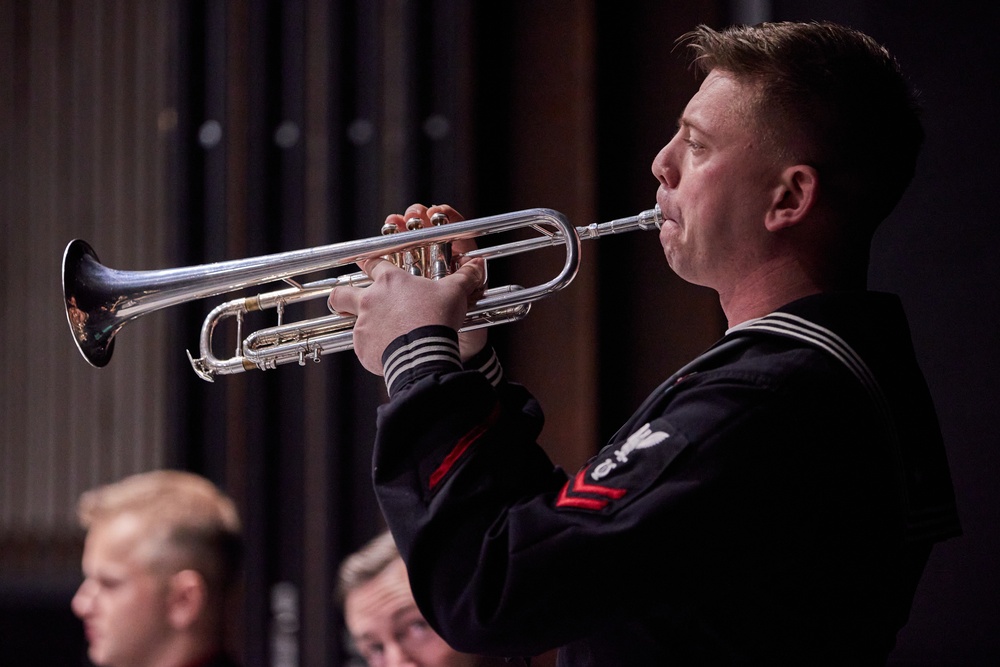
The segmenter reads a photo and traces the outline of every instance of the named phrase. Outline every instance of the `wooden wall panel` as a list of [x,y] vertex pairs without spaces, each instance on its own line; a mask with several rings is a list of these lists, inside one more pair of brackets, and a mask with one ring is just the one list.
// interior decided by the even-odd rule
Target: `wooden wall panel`
[[[4,34],[0,70],[3,146],[2,169],[2,312],[4,381],[0,387],[0,541],[73,539],[77,534],[74,510],[77,495],[86,488],[163,464],[165,456],[166,355],[184,352],[166,349],[164,320],[156,314],[125,327],[110,366],[98,371],[87,365],[74,347],[65,320],[60,286],[62,251],[68,241],[79,236],[90,242],[107,265],[125,269],[161,268],[171,265],[167,245],[171,232],[167,207],[167,159],[173,132],[170,2],[144,2],[141,12],[133,1],[29,3],[4,0],[0,5]],[[3,559],[16,552],[3,548]]]

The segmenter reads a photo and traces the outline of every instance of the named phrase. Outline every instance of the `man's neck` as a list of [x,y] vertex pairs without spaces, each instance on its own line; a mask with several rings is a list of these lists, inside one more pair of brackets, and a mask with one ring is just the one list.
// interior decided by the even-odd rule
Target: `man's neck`
[[155,656],[150,656],[149,667],[201,667],[219,655],[221,651],[215,642],[209,642],[189,637],[178,637],[174,641],[158,650]]
[[719,290],[720,302],[727,319],[730,328],[743,322],[769,314],[784,305],[800,298],[824,292],[852,290],[862,290],[866,288],[865,276],[848,274],[828,275],[806,271],[802,265],[792,262],[780,262],[762,266],[736,283],[729,290]]

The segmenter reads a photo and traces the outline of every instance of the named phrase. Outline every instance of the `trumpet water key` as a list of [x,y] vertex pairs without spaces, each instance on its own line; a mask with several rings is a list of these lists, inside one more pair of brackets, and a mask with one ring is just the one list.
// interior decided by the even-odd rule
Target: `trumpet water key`
[[[188,355],[195,371],[203,380],[256,368],[262,370],[293,362],[319,361],[322,355],[353,348],[353,317],[335,314],[285,323],[284,310],[290,304],[327,297],[335,285],[367,286],[371,280],[361,271],[299,285],[293,277],[356,263],[373,257],[387,257],[413,273],[433,278],[448,274],[460,258],[452,256],[451,243],[473,238],[480,247],[463,255],[491,260],[562,245],[566,255],[561,268],[550,280],[531,286],[509,285],[488,289],[469,311],[462,330],[496,325],[526,317],[532,303],[566,287],[577,274],[581,240],[595,239],[612,234],[660,228],[662,217],[658,207],[633,216],[574,228],[560,212],[541,208],[497,215],[295,251],[172,269],[144,271],[119,271],[102,265],[93,249],[82,239],[69,242],[63,257],[63,287],[67,318],[73,339],[84,358],[94,367],[105,367],[113,353],[115,336],[127,322],[167,307],[282,280],[291,287],[225,302],[212,310],[202,325],[199,358]],[[238,343],[232,357],[220,358],[213,353],[213,331],[226,318],[236,319]],[[278,315],[278,325],[242,336],[243,317],[246,313],[274,308]],[[482,244],[490,235],[519,230],[534,232],[534,236],[492,246]]]

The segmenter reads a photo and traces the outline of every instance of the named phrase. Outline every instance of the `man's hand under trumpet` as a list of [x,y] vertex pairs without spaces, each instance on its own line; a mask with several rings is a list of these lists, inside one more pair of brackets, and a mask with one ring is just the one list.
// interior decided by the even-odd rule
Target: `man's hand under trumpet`
[[[486,278],[485,259],[467,260],[453,273],[436,281],[412,275],[382,257],[359,261],[359,267],[373,280],[372,284],[365,288],[342,286],[334,288],[329,295],[328,304],[331,311],[358,317],[353,331],[355,353],[365,368],[374,374],[383,375],[382,355],[387,346],[398,337],[423,326],[442,325],[459,330],[469,309],[481,296]],[[415,203],[408,207],[403,215],[395,214],[387,216],[385,224],[395,224],[404,234],[406,221],[419,217],[423,227],[429,227],[431,217],[442,212],[451,223],[464,219],[453,207],[445,205],[428,207]],[[485,346],[487,334],[485,328],[459,335],[462,359],[469,359]],[[453,243],[453,251],[457,253],[467,252],[475,247],[474,241],[463,240]]]

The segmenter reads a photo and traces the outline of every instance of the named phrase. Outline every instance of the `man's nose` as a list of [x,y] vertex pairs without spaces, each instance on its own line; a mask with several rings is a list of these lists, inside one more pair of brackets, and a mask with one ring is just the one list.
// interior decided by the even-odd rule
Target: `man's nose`
[[386,667],[421,667],[420,663],[415,660],[399,643],[392,642],[385,645],[385,663]]
[[72,611],[79,617],[83,618],[92,610],[93,595],[86,579],[80,586],[72,599],[71,604]]
[[679,182],[680,176],[673,160],[673,153],[672,146],[674,142],[672,141],[664,146],[655,157],[651,166],[651,170],[653,174],[662,185],[668,188],[676,188]]

